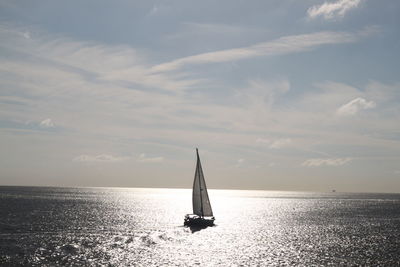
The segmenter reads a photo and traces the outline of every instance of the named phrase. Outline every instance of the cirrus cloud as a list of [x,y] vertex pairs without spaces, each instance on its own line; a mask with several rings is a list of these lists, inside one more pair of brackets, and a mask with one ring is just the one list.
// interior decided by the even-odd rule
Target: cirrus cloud
[[361,110],[370,109],[375,107],[376,103],[373,101],[368,101],[365,99],[359,97],[343,105],[337,110],[337,114],[343,116],[349,116],[354,115],[360,111]]
[[352,158],[330,158],[326,159],[320,158],[316,158],[312,159],[309,159],[303,162],[302,165],[302,166],[311,167],[328,166],[341,166],[346,164],[352,160]]
[[350,10],[355,8],[360,4],[361,0],[338,0],[340,1],[332,2],[325,2],[321,5],[317,5],[313,6],[307,10],[308,16],[311,18],[315,18],[321,16],[327,19],[341,18],[342,17]]
[[284,147],[289,146],[292,142],[293,141],[289,138],[282,138],[274,140],[265,139],[261,138],[257,138],[256,142],[260,144],[267,144],[269,148],[274,149],[280,149]]
[[117,156],[115,156],[107,154],[101,154],[97,155],[80,155],[74,158],[73,161],[82,162],[115,162],[124,161],[129,159],[129,157]]
[[151,72],[155,73],[172,71],[189,64],[198,64],[217,63],[233,61],[256,57],[259,56],[269,56],[290,54],[292,53],[308,51],[321,46],[331,44],[351,43],[356,42],[361,38],[367,35],[375,33],[369,29],[365,29],[354,33],[348,32],[337,32],[325,31],[306,34],[284,36],[274,40],[255,44],[250,46],[216,51],[194,55],[176,59],[169,62],[156,65],[151,68]]
[[40,122],[40,127],[47,128],[51,128],[55,127],[55,125],[51,119],[49,118],[46,119]]
[[290,138],[285,138],[276,140],[275,141],[271,143],[269,147],[275,149],[279,149],[289,145],[293,142],[292,141]]
[[142,153],[139,157],[137,161],[143,163],[155,163],[162,162],[164,161],[164,157],[147,157],[146,154]]

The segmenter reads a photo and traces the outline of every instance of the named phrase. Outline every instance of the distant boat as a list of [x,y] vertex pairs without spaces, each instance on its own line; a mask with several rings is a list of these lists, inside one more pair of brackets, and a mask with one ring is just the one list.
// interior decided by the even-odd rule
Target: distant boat
[[186,214],[184,221],[184,225],[189,226],[210,226],[214,225],[214,218],[210,202],[208,195],[207,189],[201,165],[198,149],[196,148],[197,161],[193,185],[192,198],[193,214]]

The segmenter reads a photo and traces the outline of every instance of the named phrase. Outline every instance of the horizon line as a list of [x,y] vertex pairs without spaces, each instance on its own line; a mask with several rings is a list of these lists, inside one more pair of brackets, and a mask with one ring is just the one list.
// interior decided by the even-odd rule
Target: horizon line
[[[334,189],[329,190],[325,191],[300,190],[290,189],[292,190],[272,189],[258,189],[250,188],[252,189],[247,188],[243,189],[235,188],[207,188],[208,190],[212,190],[241,191],[264,191],[285,192],[289,192],[320,193],[324,193],[339,194],[343,193],[354,194],[400,194],[400,192],[382,192],[360,191],[355,192],[353,191],[339,191]],[[57,186],[53,185],[1,185],[0,183],[0,187],[26,187],[49,188],[91,188],[98,189],[102,188],[109,189],[169,189],[174,190],[179,189],[186,190],[190,190],[193,188],[179,187],[154,187],[136,186],[132,187],[120,186],[73,186],[61,185]],[[335,192],[331,191],[335,190]]]

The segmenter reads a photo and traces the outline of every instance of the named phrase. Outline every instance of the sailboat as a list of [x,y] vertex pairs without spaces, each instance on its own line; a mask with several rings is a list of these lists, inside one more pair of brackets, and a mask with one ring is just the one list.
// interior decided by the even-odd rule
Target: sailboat
[[197,161],[193,185],[192,198],[193,214],[186,214],[184,221],[184,225],[189,226],[210,226],[214,225],[214,218],[210,202],[208,195],[207,189],[201,165],[198,149],[196,148]]

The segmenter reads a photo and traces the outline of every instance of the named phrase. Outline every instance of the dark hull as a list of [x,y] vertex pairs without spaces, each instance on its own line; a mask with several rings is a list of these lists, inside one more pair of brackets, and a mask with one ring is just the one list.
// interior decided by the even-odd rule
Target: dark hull
[[194,217],[185,217],[184,224],[186,226],[213,226],[214,224],[214,218]]

